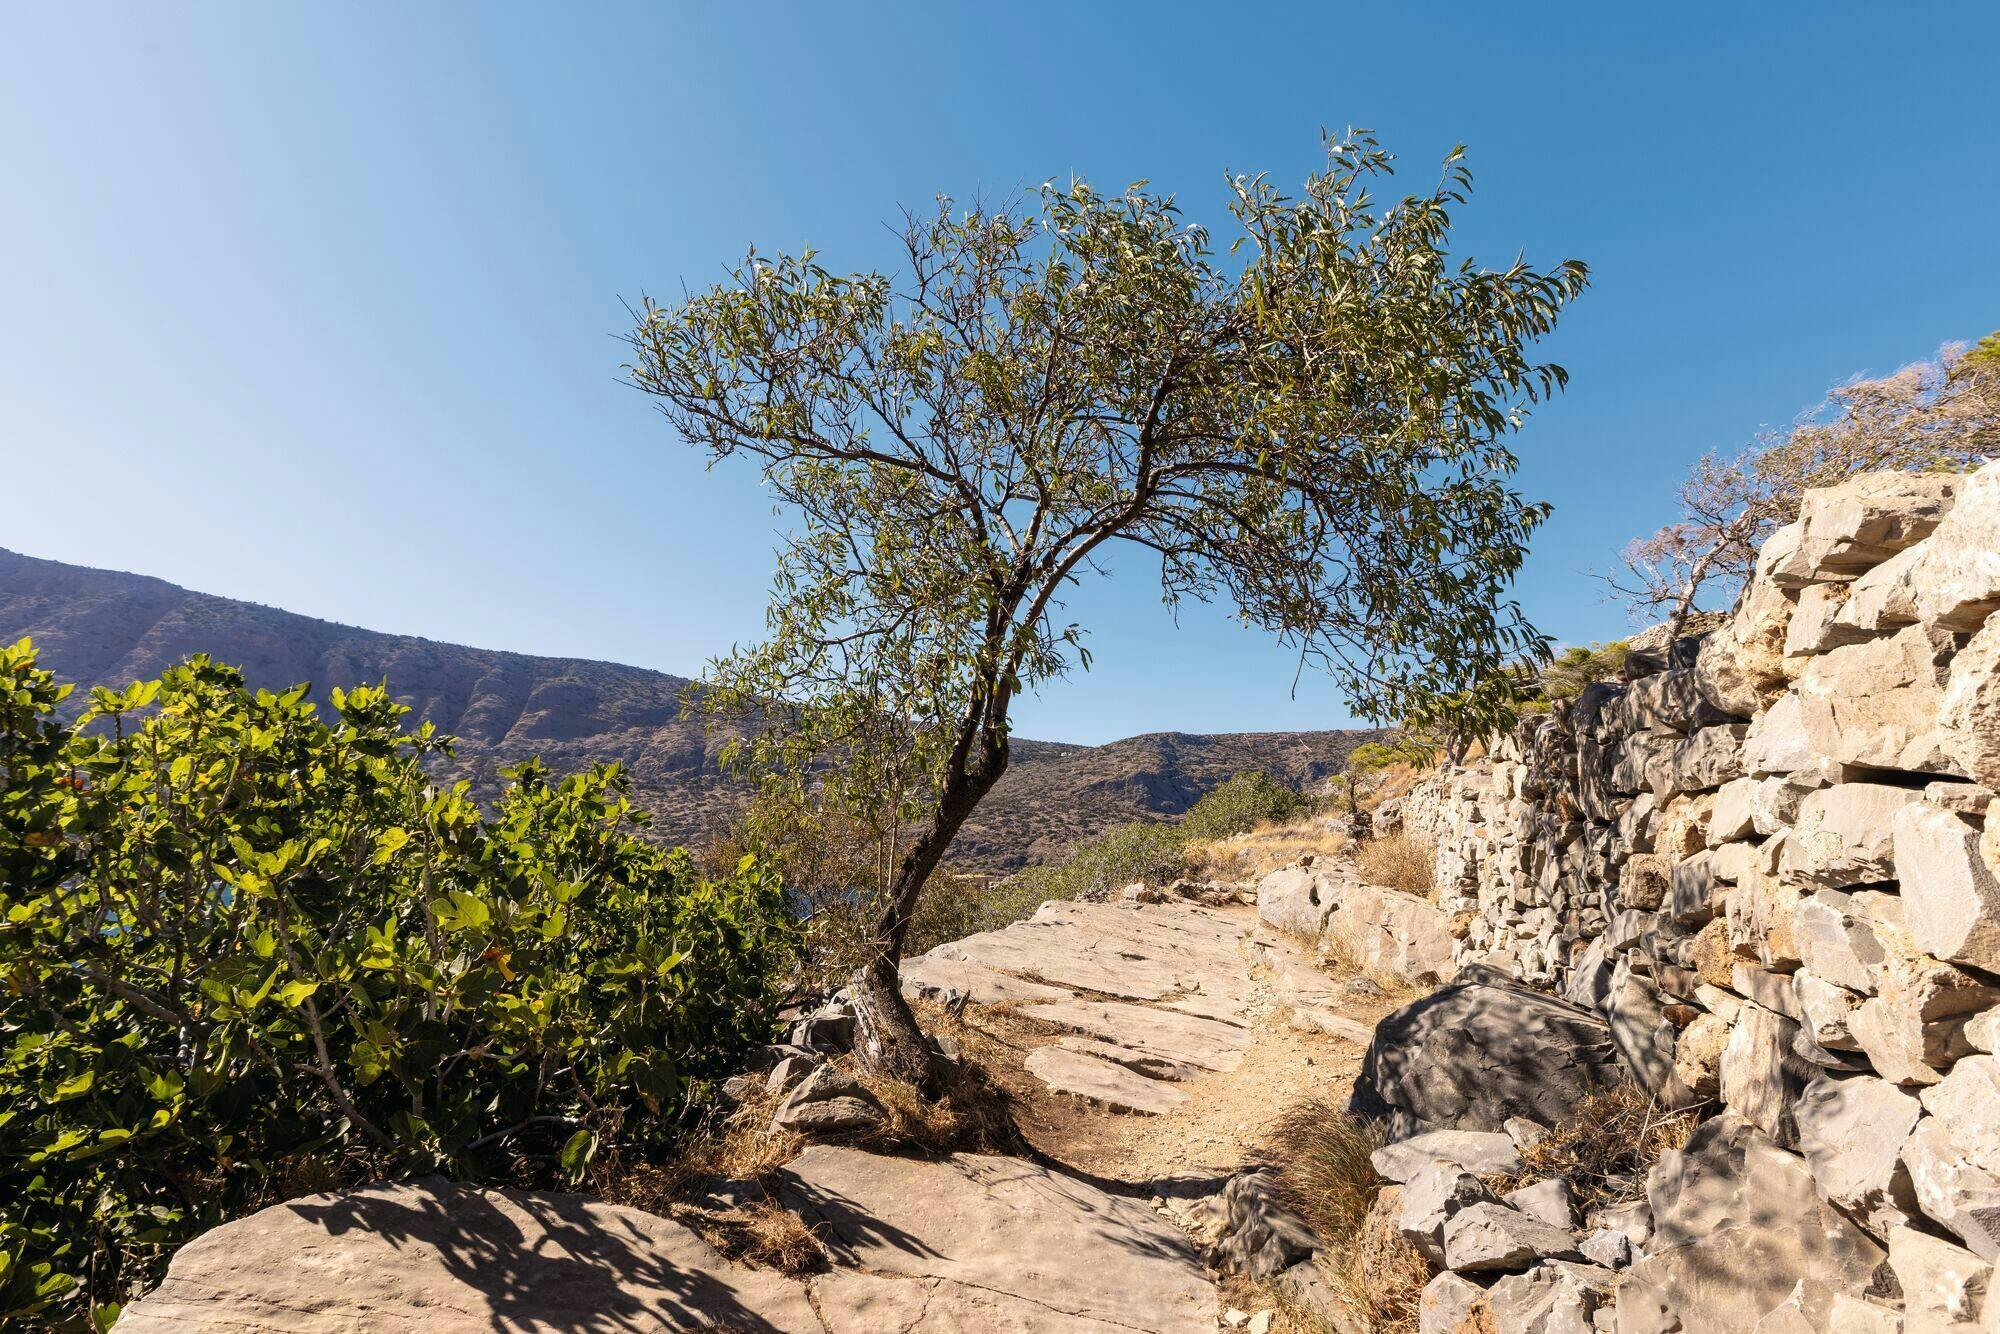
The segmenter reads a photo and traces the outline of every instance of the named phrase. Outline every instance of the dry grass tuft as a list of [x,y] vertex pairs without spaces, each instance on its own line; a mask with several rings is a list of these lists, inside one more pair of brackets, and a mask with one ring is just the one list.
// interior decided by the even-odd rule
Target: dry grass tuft
[[1426,844],[1404,832],[1400,831],[1361,843],[1354,856],[1357,870],[1367,882],[1428,899],[1434,898],[1433,868],[1434,854]]
[[690,1205],[674,1205],[669,1215],[694,1231],[728,1260],[754,1267],[775,1270],[795,1278],[827,1269],[827,1253],[802,1218],[767,1198],[721,1211]]
[[1377,1195],[1380,1184],[1370,1159],[1382,1138],[1330,1100],[1311,1099],[1291,1107],[1277,1125],[1271,1138],[1272,1159],[1284,1164],[1281,1173],[1286,1198],[1325,1240],[1331,1243],[1355,1236]]
[[1568,1177],[1580,1213],[1598,1205],[1636,1199],[1642,1192],[1646,1173],[1662,1154],[1683,1147],[1701,1120],[1695,1111],[1668,1111],[1636,1084],[1625,1084],[1592,1096],[1579,1104],[1572,1119],[1522,1151],[1523,1171],[1498,1183],[1498,1189],[1509,1190],[1559,1174]]
[[[1382,1141],[1373,1129],[1353,1120],[1335,1103],[1318,1099],[1294,1106],[1281,1121],[1272,1140],[1273,1157],[1284,1165],[1280,1172],[1286,1197],[1329,1245],[1319,1262],[1335,1292],[1367,1328],[1385,1334],[1415,1334],[1418,1296],[1432,1275],[1423,1257],[1396,1232],[1390,1220],[1375,1213],[1382,1188],[1369,1157]],[[1287,1312],[1301,1331],[1317,1331],[1325,1324],[1304,1311]]]

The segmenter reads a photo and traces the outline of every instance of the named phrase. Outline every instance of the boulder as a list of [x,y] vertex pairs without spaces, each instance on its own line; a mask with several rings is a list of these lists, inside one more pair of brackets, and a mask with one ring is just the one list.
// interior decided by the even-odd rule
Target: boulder
[[1550,1258],[1581,1260],[1581,1253],[1569,1231],[1500,1204],[1483,1202],[1469,1205],[1456,1212],[1444,1226],[1445,1265],[1459,1273],[1522,1270]]
[[1317,939],[1327,916],[1333,911],[1335,894],[1340,881],[1325,872],[1302,865],[1293,865],[1268,873],[1256,886],[1259,919],[1276,929],[1309,939]]
[[1786,693],[1752,721],[1744,739],[1743,762],[1746,773],[1756,776],[1785,775],[1811,769],[1816,764],[1805,726],[1803,701],[1794,693]]
[[1935,1116],[1922,1119],[1903,1147],[1903,1162],[1909,1171],[1916,1198],[1924,1214],[1956,1236],[1979,1257],[1991,1263],[2000,1258],[2000,1176],[1972,1162],[1954,1138],[1953,1128]]
[[1961,631],[1977,630],[1993,612],[2000,611],[2000,462],[1994,462],[1961,479],[1955,505],[1924,543],[1923,553],[1912,579],[1917,592],[1917,613],[1923,622]]
[[1824,1198],[1863,1224],[1878,1238],[1907,1223],[1919,1211],[1914,1187],[1901,1158],[1903,1148],[1924,1111],[1917,1099],[1887,1080],[1867,1075],[1840,1078],[1822,1074],[1805,1088],[1794,1109],[1800,1149]]
[[1981,855],[1981,827],[1962,816],[1918,801],[1899,808],[1893,819],[1895,861],[1900,879],[1906,925],[1917,947],[1942,960],[2000,972],[2000,882]]
[[1222,1192],[1228,1228],[1213,1250],[1219,1269],[1260,1280],[1270,1278],[1317,1253],[1324,1245],[1309,1224],[1284,1200],[1273,1173],[1256,1171],[1236,1174]]
[[1989,618],[1951,661],[1938,718],[1942,746],[1960,771],[1982,784],[2000,787],[2000,612]]
[[1810,660],[1797,685],[1808,742],[1817,761],[1906,771],[1936,771],[1956,768],[1940,729],[1949,665],[1957,640],[1948,632],[1914,624],[1892,636],[1836,649]]
[[1694,792],[1716,788],[1742,774],[1742,748],[1747,729],[1747,724],[1733,723],[1705,727],[1676,745],[1673,755],[1671,780],[1673,791]]
[[1869,921],[1855,912],[1852,896],[1839,890],[1823,889],[1801,899],[1793,909],[1793,934],[1804,968],[1836,985],[1864,994],[1875,989],[1874,971],[1885,962],[1885,951]]
[[1582,1099],[1619,1081],[1621,1064],[1606,1024],[1591,1011],[1522,986],[1488,968],[1473,968],[1459,980],[1392,1013],[1379,1023],[1353,1090],[1349,1111],[1363,1119],[1388,1122],[1392,1133],[1405,1134],[1430,1127],[1502,1132],[1509,1118],[1521,1116],[1547,1126],[1562,1123]]
[[1427,1131],[1386,1145],[1372,1152],[1371,1164],[1382,1179],[1405,1184],[1440,1162],[1479,1175],[1505,1175],[1521,1170],[1522,1162],[1512,1137],[1504,1133],[1454,1130]]
[[1770,564],[1770,578],[1786,586],[1850,581],[1933,533],[1951,512],[1963,480],[1950,474],[1889,471],[1857,475],[1835,486],[1808,489],[1802,498],[1796,544]]
[[1740,597],[1729,621],[1702,640],[1695,667],[1698,688],[1703,698],[1724,716],[1747,719],[1755,715],[1785,689],[1784,646],[1793,607],[1793,596],[1766,579],[1753,576]]
[[782,1102],[773,1116],[772,1128],[809,1136],[851,1134],[885,1125],[889,1117],[879,1101],[856,1079],[835,1067],[824,1064],[812,1070]]
[[1403,1236],[1435,1267],[1445,1264],[1443,1237],[1445,1224],[1460,1210],[1472,1204],[1494,1201],[1494,1195],[1483,1182],[1456,1162],[1436,1158],[1425,1164],[1404,1185],[1398,1224]]
[[1993,1265],[1964,1248],[1911,1227],[1903,1226],[1892,1229],[1888,1237],[1889,1261],[1903,1295],[1906,1313],[1913,1329],[1943,1329],[1955,1322],[1969,1323],[1977,1320],[1987,1300]]
[[1721,1098],[1729,1109],[1782,1146],[1795,1147],[1798,1135],[1792,1105],[1815,1072],[1793,1052],[1793,1041],[1799,1029],[1795,1021],[1759,1005],[1745,1005],[1739,1013],[1718,1069]]
[[1855,1293],[1871,1290],[1885,1250],[1817,1194],[1808,1166],[1740,1117],[1726,1113],[1701,1125],[1683,1148],[1664,1154],[1647,1177],[1654,1232],[1644,1256],[1624,1272],[1618,1298],[1617,1329],[1623,1334],[1661,1334],[1676,1329],[1732,1334],[1753,1330],[1762,1315],[1783,1303],[1803,1278]]
[[1810,793],[1803,799],[1793,831],[1784,846],[1783,867],[1787,876],[1815,885],[1836,888],[1894,879],[1893,818],[1902,806],[1921,799],[1920,792],[1881,783],[1841,783]]
[[281,1330],[304,1334],[344,1334],[364,1330],[480,1334],[495,1330],[555,1330],[588,1328],[669,1330],[747,1328],[791,1334],[824,1334],[802,1283],[776,1273],[733,1265],[687,1228],[663,1217],[574,1195],[481,1189],[430,1179],[307,1196],[216,1227],[176,1252],[162,1283],[121,1315],[117,1327],[132,1334],[178,1334],[190,1330]]

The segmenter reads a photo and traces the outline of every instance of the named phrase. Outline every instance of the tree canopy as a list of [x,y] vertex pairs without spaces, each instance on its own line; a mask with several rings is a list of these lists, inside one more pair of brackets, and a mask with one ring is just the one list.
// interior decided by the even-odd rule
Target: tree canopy
[[[1481,267],[1449,253],[1451,224],[1472,180],[1458,149],[1430,191],[1382,203],[1372,192],[1391,175],[1391,157],[1363,132],[1328,142],[1325,164],[1291,197],[1262,175],[1228,179],[1231,234],[1224,246],[1143,181],[1116,193],[1050,182],[1022,205],[960,207],[949,199],[905,220],[901,273],[835,273],[814,254],[749,254],[724,284],[638,309],[629,373],[684,437],[717,459],[750,458],[786,519],[765,640],[718,663],[710,703],[739,710],[783,700],[780,718],[753,743],[761,772],[832,802],[869,809],[892,850],[879,937],[884,961],[894,961],[916,892],[1007,762],[1010,708],[1017,695],[1090,661],[1082,627],[1063,618],[1062,595],[1121,545],[1152,558],[1164,600],[1218,599],[1334,677],[1362,715],[1401,718],[1545,647],[1507,592],[1545,508],[1512,490],[1511,436],[1527,405],[1561,386],[1564,372],[1528,354],[1587,281],[1583,265]],[[894,989],[887,962],[874,970],[875,987]]]

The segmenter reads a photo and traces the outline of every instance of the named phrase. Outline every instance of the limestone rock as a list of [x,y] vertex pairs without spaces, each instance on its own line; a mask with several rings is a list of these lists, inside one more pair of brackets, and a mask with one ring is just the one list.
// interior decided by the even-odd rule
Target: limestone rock
[[1419,1334],[1462,1334],[1469,1328],[1478,1328],[1468,1324],[1484,1306],[1486,1290],[1456,1273],[1446,1271],[1434,1277],[1420,1295],[1418,1306]]
[[1446,1163],[1478,1175],[1504,1175],[1521,1170],[1522,1162],[1511,1137],[1503,1133],[1454,1130],[1429,1131],[1385,1145],[1373,1152],[1371,1162],[1378,1174],[1387,1180],[1406,1184],[1438,1162]]
[[1891,1229],[1888,1239],[1889,1261],[1903,1294],[1907,1315],[1917,1329],[1941,1328],[1953,1322],[1974,1322],[1979,1316],[1991,1283],[1992,1265],[1966,1249],[1908,1226]]
[[1697,685],[1703,697],[1723,715],[1750,719],[1785,688],[1784,647],[1793,607],[1792,595],[1767,580],[1753,577],[1744,591],[1728,623],[1702,640],[1696,661]]
[[1179,1088],[1097,1055],[1056,1044],[1035,1048],[1024,1061],[1026,1070],[1052,1089],[1081,1097],[1113,1110],[1143,1115],[1161,1115],[1187,1102],[1188,1095]]
[[1955,505],[1924,544],[1923,554],[1912,580],[1917,590],[1917,613],[1924,622],[1962,631],[1976,630],[2000,605],[2000,463],[1989,463],[1961,480]]
[[1693,792],[1716,788],[1742,774],[1742,750],[1747,724],[1717,724],[1706,728],[1685,739],[1674,749],[1672,784],[1676,791]]
[[1595,1264],[1611,1269],[1623,1268],[1631,1262],[1633,1254],[1632,1242],[1625,1233],[1601,1226],[1593,1231],[1582,1241],[1580,1248],[1586,1259]]
[[1940,959],[2000,972],[2000,883],[1980,853],[1981,829],[1962,816],[1919,802],[1898,809],[1893,820],[1895,859],[1901,881],[1906,924],[1918,948]]
[[773,1117],[772,1127],[810,1136],[847,1134],[879,1126],[887,1122],[887,1113],[875,1096],[851,1076],[831,1065],[822,1065],[813,1070],[782,1102]]
[[1497,1282],[1485,1293],[1484,1312],[1492,1322],[1489,1327],[1510,1334],[1585,1334],[1594,1328],[1594,1317],[1611,1303],[1617,1277],[1608,1270],[1593,1264],[1551,1261],[1523,1273],[1508,1275]]
[[[1035,1312],[1032,1323],[968,1321],[920,1326],[924,1329],[979,1328],[1147,1329],[1182,1334],[1213,1334],[1216,1301],[1197,1254],[1182,1232],[1141,1203],[1104,1192],[1076,1178],[1015,1158],[960,1153],[938,1162],[876,1156],[849,1149],[816,1145],[779,1172],[779,1198],[817,1225],[818,1235],[841,1265],[913,1286],[930,1285],[963,1298],[983,1292],[1009,1312]],[[851,1331],[908,1327],[892,1323],[846,1325]]]
[[1559,1124],[1582,1098],[1617,1081],[1621,1067],[1606,1024],[1590,1011],[1518,985],[1489,970],[1472,969],[1458,981],[1393,1012],[1378,1024],[1353,1091],[1349,1111],[1366,1120],[1388,1120],[1393,1133],[1436,1127],[1500,1132],[1510,1117],[1523,1116],[1545,1125]]
[[1987,620],[1951,661],[1939,714],[1939,725],[1943,747],[1961,771],[1984,785],[2000,786],[2000,612]]
[[1770,574],[1775,581],[1794,586],[1812,583],[1851,580],[1933,533],[1951,512],[1964,480],[1951,475],[1895,471],[1860,474],[1835,486],[1808,489],[1802,499],[1797,544],[1772,564]]
[[175,1334],[188,1330],[283,1330],[303,1334],[348,1334],[359,1329],[484,1334],[490,1330],[577,1330],[583,1312],[600,1328],[671,1330],[753,1328],[792,1334],[823,1334],[802,1283],[771,1272],[734,1266],[679,1223],[644,1212],[566,1194],[486,1190],[430,1179],[308,1196],[215,1228],[180,1248],[159,1288],[126,1310],[117,1327],[132,1334]]
[[1404,1183],[1399,1220],[1400,1231],[1435,1267],[1444,1264],[1443,1234],[1445,1225],[1459,1210],[1472,1204],[1494,1201],[1493,1194],[1480,1179],[1455,1162],[1438,1159],[1428,1162]]
[[1822,1196],[1883,1238],[1917,1214],[1917,1199],[1909,1174],[1901,1159],[1903,1147],[1924,1112],[1917,1099],[1888,1081],[1870,1076],[1839,1078],[1822,1075],[1807,1086],[1794,1109],[1800,1147]]
[[1821,977],[1850,990],[1864,994],[1875,989],[1875,970],[1884,964],[1886,954],[1870,923],[1855,912],[1852,896],[1837,890],[1820,890],[1800,900],[1794,909],[1794,935],[1804,967]]
[[1321,1250],[1324,1244],[1306,1221],[1283,1199],[1273,1174],[1254,1170],[1233,1176],[1223,1193],[1228,1229],[1214,1249],[1220,1268],[1256,1279],[1268,1279]]
[[1722,1101],[1735,1113],[1781,1145],[1792,1148],[1797,1142],[1798,1133],[1792,1107],[1813,1072],[1792,1050],[1798,1024],[1760,1005],[1749,1005],[1740,1012],[1720,1062],[1719,1079]]
[[1740,1118],[1726,1113],[1699,1126],[1685,1147],[1663,1155],[1646,1182],[1655,1230],[1644,1257],[1625,1270],[1618,1297],[1619,1331],[1699,1330],[1716,1334],[1739,1334],[1752,1329],[1762,1315],[1785,1301],[1800,1280],[1809,1278],[1843,1291],[1868,1291],[1886,1252],[1817,1194],[1807,1165]]
[[1922,1119],[1903,1147],[1903,1161],[1909,1171],[1918,1203],[1925,1215],[1954,1234],[1979,1257],[1991,1263],[2000,1258],[2000,1177],[1971,1161],[1954,1137],[1953,1128],[1935,1116]]
[[1581,1254],[1567,1229],[1558,1227],[1496,1203],[1475,1203],[1460,1210],[1447,1221],[1444,1230],[1445,1264],[1459,1273],[1525,1269],[1547,1258],[1580,1259]]
[[1714,1098],[1719,1092],[1722,1060],[1730,1039],[1733,1027],[1732,1021],[1716,1014],[1702,1014],[1680,1033],[1676,1042],[1674,1068],[1677,1079],[1698,1099]]
[[1575,1228],[1576,1216],[1569,1181],[1560,1175],[1516,1189],[1502,1197],[1501,1202],[1523,1213],[1566,1231]]
[[1816,759],[1844,764],[1915,771],[1950,770],[1956,763],[1946,751],[1939,716],[1945,700],[1948,666],[1957,642],[1949,632],[1912,625],[1890,637],[1840,648],[1810,660],[1797,685],[1808,740]]
[[1786,693],[1752,721],[1744,741],[1743,763],[1747,773],[1757,776],[1787,775],[1811,769],[1815,763],[1812,747],[1805,727],[1803,702],[1797,694]]
[[1836,888],[1894,879],[1892,821],[1900,807],[1921,799],[1918,792],[1895,786],[1861,782],[1837,784],[1811,793],[1803,799],[1791,837],[1786,840],[1783,866],[1788,875],[1815,885]]
[[1793,995],[1799,1021],[1816,1045],[1838,1051],[1855,1051],[1859,1049],[1851,1028],[1852,1014],[1864,999],[1858,994],[1828,981],[1808,970],[1793,975]]

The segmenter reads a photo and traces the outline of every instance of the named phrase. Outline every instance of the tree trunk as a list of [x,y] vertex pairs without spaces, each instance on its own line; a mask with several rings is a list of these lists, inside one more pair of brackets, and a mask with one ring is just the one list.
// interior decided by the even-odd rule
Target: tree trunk
[[915,841],[903,858],[876,927],[872,956],[850,979],[856,1026],[855,1057],[868,1070],[923,1089],[935,1088],[937,1065],[933,1051],[900,990],[900,966],[904,941],[919,895],[967,817],[1005,771],[1008,755],[1004,740],[996,750],[988,750],[970,774],[961,774],[941,795],[929,827]]

